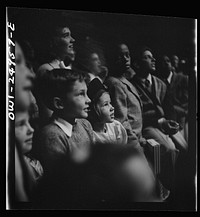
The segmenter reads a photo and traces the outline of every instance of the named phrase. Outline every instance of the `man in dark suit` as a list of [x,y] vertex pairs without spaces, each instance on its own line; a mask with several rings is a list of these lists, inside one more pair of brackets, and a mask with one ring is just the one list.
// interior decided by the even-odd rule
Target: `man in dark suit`
[[179,151],[176,147],[170,136],[177,133],[179,129],[179,124],[175,121],[174,111],[173,107],[170,102],[166,84],[160,79],[151,74],[155,71],[155,59],[150,48],[144,47],[141,48],[136,57],[136,64],[137,68],[136,73],[131,82],[136,88],[142,101],[143,107],[142,114],[143,112],[143,129],[142,133],[145,139],[153,139],[157,141],[161,146],[161,180],[166,187],[171,188],[172,186],[175,169],[175,164]]
[[188,112],[188,76],[185,75],[181,73],[177,73],[172,70],[172,65],[170,60],[168,56],[167,55],[163,55],[160,60],[159,69],[158,76],[164,81],[167,86],[167,89],[170,95],[170,98],[176,113],[176,121],[179,123],[181,132],[187,142],[188,128],[188,124],[187,120]]
[[[129,80],[131,80],[135,75],[135,71],[131,67],[131,59],[128,47],[125,43],[119,43],[112,49],[113,53],[113,57],[109,71],[109,75],[105,81],[105,85],[109,88],[109,92],[111,97],[112,104],[115,109],[115,118],[122,123],[127,132],[128,138],[128,144],[135,147],[139,151],[146,161],[151,161],[149,157],[149,152],[144,149],[145,145],[147,145],[147,140],[143,137],[142,133],[143,123],[143,107],[142,102],[138,93],[136,89]],[[169,195],[169,191],[163,187],[159,180],[160,185],[161,193],[160,191],[161,198],[166,199]],[[157,143],[153,140],[151,140],[153,144]]]

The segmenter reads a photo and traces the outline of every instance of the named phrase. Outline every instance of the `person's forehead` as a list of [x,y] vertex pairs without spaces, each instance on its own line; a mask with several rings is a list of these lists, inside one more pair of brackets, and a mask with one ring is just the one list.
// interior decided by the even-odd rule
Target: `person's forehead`
[[28,111],[19,111],[17,112],[16,113],[16,121],[24,120],[28,119],[29,116]]
[[84,80],[82,81],[77,80],[74,82],[73,89],[74,90],[87,90],[87,86],[85,81]]
[[90,57],[92,58],[90,59],[98,59],[99,57],[100,56],[96,53],[92,53]]
[[163,59],[166,60],[170,60],[168,56],[164,55],[166,56],[163,56]]
[[124,44],[120,44],[119,47],[119,52],[129,52],[129,50],[127,46],[127,45]]
[[60,27],[57,29],[57,33],[62,34],[64,34],[70,32],[70,29],[67,27]]
[[178,60],[179,59],[178,56],[174,55],[173,58],[173,59]]
[[152,55],[151,51],[149,50],[145,50],[143,53],[143,54],[148,55]]
[[105,100],[110,100],[110,96],[108,92],[105,92],[101,95],[100,100],[104,101]]
[[15,49],[15,54],[16,56],[20,56],[24,57],[23,52],[19,44],[16,42]]

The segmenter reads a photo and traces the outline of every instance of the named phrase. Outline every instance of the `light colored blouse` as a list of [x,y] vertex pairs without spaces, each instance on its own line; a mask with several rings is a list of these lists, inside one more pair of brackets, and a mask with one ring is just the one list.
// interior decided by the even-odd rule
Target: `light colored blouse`
[[104,132],[98,132],[94,131],[94,133],[95,143],[99,143],[97,142],[103,143],[107,143],[122,144],[126,144],[127,142],[127,134],[125,128],[123,126],[119,121],[115,120],[111,123],[106,123],[106,131]]

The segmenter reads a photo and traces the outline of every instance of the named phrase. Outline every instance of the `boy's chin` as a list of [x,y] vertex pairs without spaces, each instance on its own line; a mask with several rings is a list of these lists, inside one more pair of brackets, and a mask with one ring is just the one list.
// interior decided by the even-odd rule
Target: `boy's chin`
[[88,117],[88,113],[85,112],[81,114],[79,118],[87,118]]
[[113,123],[114,122],[114,118],[111,118],[111,119],[106,122],[108,123]]

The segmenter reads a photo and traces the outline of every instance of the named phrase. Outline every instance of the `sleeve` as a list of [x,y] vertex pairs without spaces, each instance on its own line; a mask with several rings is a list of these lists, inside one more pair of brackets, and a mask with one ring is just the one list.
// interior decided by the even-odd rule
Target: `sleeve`
[[162,103],[162,107],[164,111],[165,115],[165,118],[169,120],[175,120],[177,119],[176,114],[172,101],[172,97],[170,91],[166,89],[166,90],[163,102]]
[[115,118],[122,124],[126,131],[128,136],[128,139],[135,140],[137,140],[137,136],[135,132],[133,131],[128,119],[127,99],[126,93],[124,91],[122,87],[118,84],[113,84],[115,85],[109,86],[109,92],[111,97],[112,105],[114,106],[115,110]]
[[123,144],[127,144],[128,138],[128,136],[126,130],[120,122],[119,128],[120,127],[121,132],[122,136],[122,142]]
[[40,148],[39,159],[43,167],[44,171],[44,172],[51,171],[56,163],[58,161],[65,157],[69,152],[69,147],[67,143],[66,145],[66,141],[61,133],[57,130],[53,128],[49,129],[46,129],[40,133],[39,144]]
[[84,119],[79,119],[79,120],[83,126],[84,128],[87,132],[90,138],[91,142],[91,144],[94,144],[95,142],[95,137],[94,132],[92,126],[88,120]]

